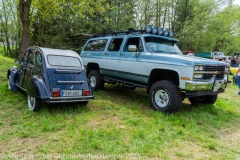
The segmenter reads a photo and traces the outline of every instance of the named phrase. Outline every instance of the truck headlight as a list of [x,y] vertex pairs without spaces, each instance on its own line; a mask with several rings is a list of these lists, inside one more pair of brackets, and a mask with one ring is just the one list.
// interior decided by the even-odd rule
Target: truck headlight
[[198,71],[198,70],[202,71],[204,67],[202,66],[196,66],[195,65],[194,70]]
[[201,74],[194,74],[194,78],[198,79],[203,77],[203,75]]
[[229,67],[225,67],[225,71],[229,71]]

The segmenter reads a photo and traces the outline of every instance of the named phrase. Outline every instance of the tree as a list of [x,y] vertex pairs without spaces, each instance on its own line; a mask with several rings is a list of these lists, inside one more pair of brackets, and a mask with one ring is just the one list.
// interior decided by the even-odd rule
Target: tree
[[21,43],[19,56],[19,60],[21,60],[23,57],[24,52],[25,52],[30,45],[30,17],[29,19],[30,15],[30,9],[32,0],[20,0],[19,3],[19,9],[20,17],[22,25],[22,32]]
[[18,36],[19,25],[17,10],[17,2],[16,4],[15,0],[10,0],[6,1],[2,0],[0,3],[0,10],[1,8],[0,17],[0,24],[1,28],[0,29],[0,33],[1,41],[3,42],[4,50],[4,55],[5,55],[12,58],[18,57],[18,53],[15,51],[17,50],[19,46],[18,45],[19,41]]

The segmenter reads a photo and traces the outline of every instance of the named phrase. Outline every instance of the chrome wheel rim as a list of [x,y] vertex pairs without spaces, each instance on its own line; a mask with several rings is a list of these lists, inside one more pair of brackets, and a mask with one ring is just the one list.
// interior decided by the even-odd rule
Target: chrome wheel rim
[[163,90],[160,90],[156,92],[155,96],[155,100],[156,104],[160,107],[166,107],[168,105],[169,101],[169,96],[167,92]]
[[96,80],[97,82],[96,77],[92,76],[90,78],[90,83],[91,87],[95,87],[96,85]]
[[29,95],[28,96],[28,106],[30,110],[33,110],[35,105],[35,97],[33,97]]
[[11,81],[10,83],[11,79],[11,76],[9,74],[8,85],[8,89],[11,90]]

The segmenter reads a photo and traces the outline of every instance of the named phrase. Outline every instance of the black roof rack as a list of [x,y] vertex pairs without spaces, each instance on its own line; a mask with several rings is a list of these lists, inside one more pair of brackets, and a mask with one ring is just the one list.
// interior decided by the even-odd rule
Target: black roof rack
[[111,31],[107,33],[106,33],[105,29],[103,29],[102,34],[98,34],[92,36],[94,37],[99,37],[112,36],[121,35],[136,34],[143,34],[147,32],[144,30],[136,30],[132,28],[127,29],[129,30],[121,31]]
[[77,39],[88,40],[88,39],[93,37],[93,35],[87,34],[82,34],[80,35],[79,35],[67,37],[67,40],[76,40]]
[[99,37],[114,36],[121,35],[136,34],[146,34],[146,31],[144,30],[136,30],[132,28],[127,29],[129,30],[117,31],[113,31],[107,32],[105,31],[107,30],[103,29],[101,34],[84,34],[73,36],[71,36],[67,37],[68,42],[70,40],[80,40],[85,41],[91,38],[95,37]]

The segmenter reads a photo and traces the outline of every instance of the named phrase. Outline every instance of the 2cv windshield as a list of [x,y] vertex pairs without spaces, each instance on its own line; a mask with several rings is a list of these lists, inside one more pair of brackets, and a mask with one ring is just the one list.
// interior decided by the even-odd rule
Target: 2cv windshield
[[165,39],[154,37],[145,37],[145,41],[147,50],[150,52],[162,53],[177,54],[182,54],[181,52],[175,43],[171,41]]
[[48,62],[49,64],[53,66],[57,66],[72,67],[80,67],[82,66],[80,60],[76,57],[63,56],[55,55],[49,55],[47,56]]

